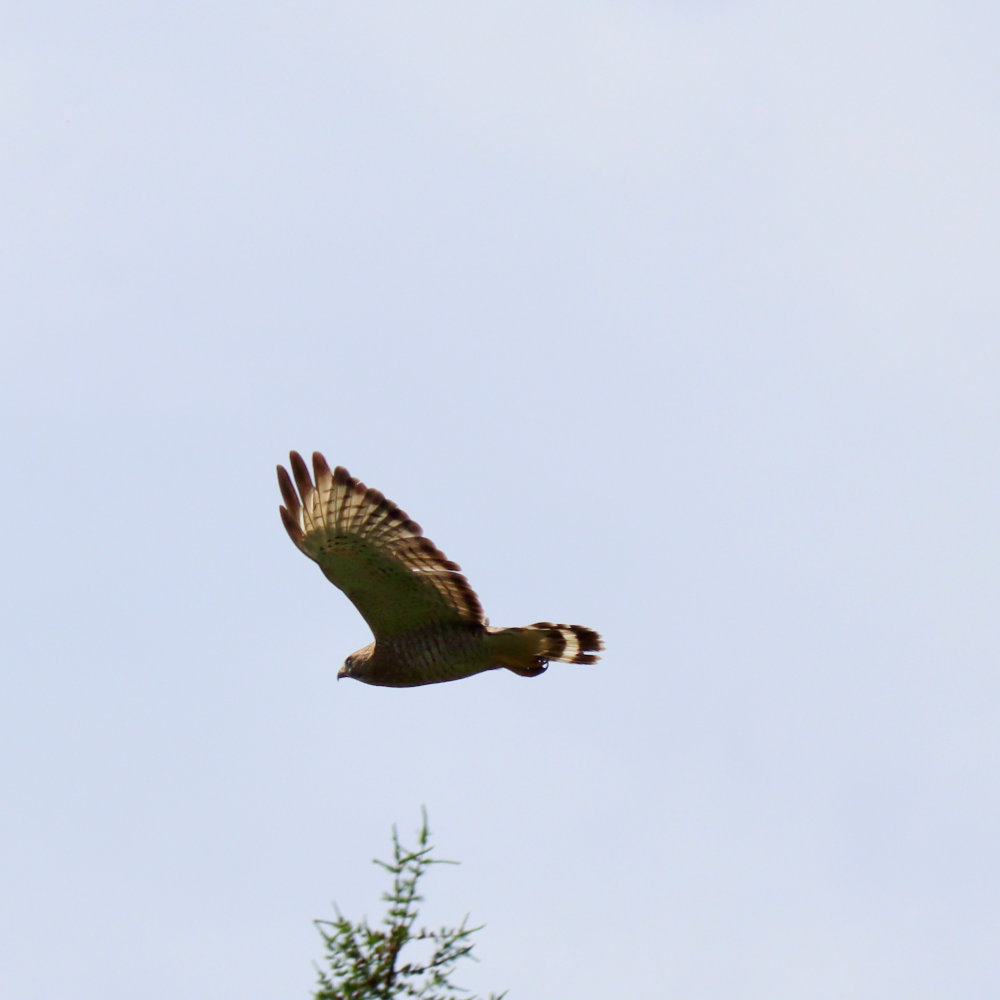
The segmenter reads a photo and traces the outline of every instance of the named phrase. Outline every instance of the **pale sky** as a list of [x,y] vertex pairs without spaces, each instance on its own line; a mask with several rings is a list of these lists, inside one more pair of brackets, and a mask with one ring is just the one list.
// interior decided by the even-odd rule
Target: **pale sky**
[[[87,1000],[309,997],[322,944],[310,922],[333,911],[377,919],[391,824],[410,839],[426,804],[440,855],[463,862],[428,877],[426,921],[486,923],[462,985],[520,1000],[993,998],[1000,994],[1000,470],[1000,195],[1000,12],[987,3],[302,3],[15,3],[0,12],[1,407],[4,413],[0,881],[0,979],[5,997]],[[400,504],[467,574],[494,624],[575,621],[602,631],[608,647],[598,667],[556,666],[534,681],[499,671],[451,684],[397,691],[335,681],[340,662],[370,637],[358,613],[289,542],[280,524],[274,467],[291,449],[318,450]]]

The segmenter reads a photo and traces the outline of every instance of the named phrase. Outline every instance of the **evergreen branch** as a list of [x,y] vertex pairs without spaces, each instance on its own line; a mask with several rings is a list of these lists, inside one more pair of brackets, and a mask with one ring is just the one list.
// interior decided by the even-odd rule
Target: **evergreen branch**
[[[468,914],[457,927],[442,927],[438,930],[414,929],[423,898],[418,891],[419,884],[432,865],[458,863],[433,857],[426,811],[422,809],[422,824],[417,836],[418,848],[410,851],[401,845],[396,827],[392,829],[392,861],[372,860],[392,876],[392,888],[380,897],[389,905],[379,928],[370,927],[366,918],[355,924],[342,915],[335,905],[335,919],[313,921],[323,940],[327,969],[318,969],[318,987],[313,1000],[390,1000],[395,997],[418,998],[422,1000],[451,1000],[460,996],[467,1000],[480,1000],[450,981],[456,963],[466,958],[474,960],[472,938],[483,926],[468,927]],[[415,942],[427,942],[433,949],[424,961],[400,961],[405,947]],[[502,1000],[505,994],[491,994],[485,1000]]]

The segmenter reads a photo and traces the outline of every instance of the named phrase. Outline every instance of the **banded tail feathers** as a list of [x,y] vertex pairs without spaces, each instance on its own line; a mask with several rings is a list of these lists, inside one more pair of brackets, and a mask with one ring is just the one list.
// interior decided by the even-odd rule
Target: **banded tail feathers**
[[598,652],[603,649],[603,643],[598,633],[583,626],[539,622],[529,626],[518,628],[488,628],[489,640],[498,663],[522,676],[536,676],[544,672],[549,661],[585,664],[594,664],[598,659]]

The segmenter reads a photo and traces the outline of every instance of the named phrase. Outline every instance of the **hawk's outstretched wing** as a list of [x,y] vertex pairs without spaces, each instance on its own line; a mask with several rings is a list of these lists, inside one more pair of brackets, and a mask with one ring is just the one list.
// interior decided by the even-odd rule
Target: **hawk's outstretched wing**
[[481,605],[457,564],[448,560],[402,510],[378,491],[368,488],[339,466],[332,472],[321,453],[313,453],[314,485],[304,459],[295,451],[290,453],[291,478],[283,466],[278,466],[278,479],[285,505],[279,508],[286,530],[299,549],[318,563],[326,577],[348,596],[371,628],[376,640],[396,637],[445,623],[485,623]]

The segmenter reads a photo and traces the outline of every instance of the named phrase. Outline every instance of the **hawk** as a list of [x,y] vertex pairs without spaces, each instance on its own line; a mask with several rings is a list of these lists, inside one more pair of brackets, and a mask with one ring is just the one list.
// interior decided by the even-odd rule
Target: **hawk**
[[280,507],[281,519],[294,544],[318,564],[325,576],[349,597],[373,632],[375,641],[348,656],[338,675],[381,686],[406,687],[449,681],[503,667],[523,677],[536,677],[547,669],[548,661],[592,664],[604,645],[596,631],[580,626],[540,622],[521,628],[490,628],[477,598],[457,564],[447,559],[398,506],[351,476],[342,466],[331,471],[322,454],[313,453],[314,484],[304,459],[295,451],[290,453],[291,475],[279,464],[277,474],[284,505]]

